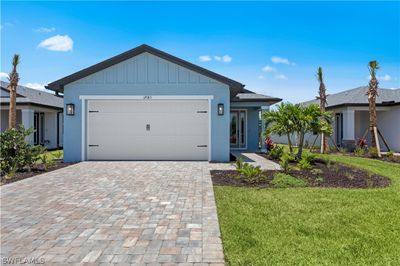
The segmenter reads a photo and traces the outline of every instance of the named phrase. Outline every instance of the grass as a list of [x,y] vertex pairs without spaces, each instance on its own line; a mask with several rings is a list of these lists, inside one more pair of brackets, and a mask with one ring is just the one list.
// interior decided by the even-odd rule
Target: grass
[[215,192],[219,219],[222,235],[226,262],[231,265],[399,265],[400,261],[400,165],[381,161],[340,155],[322,155],[326,158],[365,169],[372,172],[389,177],[392,182],[391,186],[383,189],[339,189],[305,188],[271,189],[261,189],[215,186]]

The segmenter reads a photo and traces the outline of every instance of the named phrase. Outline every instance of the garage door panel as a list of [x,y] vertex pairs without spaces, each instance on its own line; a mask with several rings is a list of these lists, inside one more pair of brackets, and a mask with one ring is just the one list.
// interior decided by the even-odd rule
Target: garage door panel
[[165,100],[149,101],[127,100],[93,100],[88,103],[87,141],[89,146],[87,148],[87,159],[92,160],[208,160],[209,149],[208,145],[209,139],[209,124],[208,101],[204,100],[188,101],[177,101]]

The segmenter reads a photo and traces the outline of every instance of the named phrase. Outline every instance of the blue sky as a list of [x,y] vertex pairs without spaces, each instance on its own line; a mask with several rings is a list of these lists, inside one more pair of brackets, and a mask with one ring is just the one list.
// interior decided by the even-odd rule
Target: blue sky
[[296,102],[314,98],[319,87],[314,74],[318,66],[322,66],[325,73],[328,94],[368,84],[367,62],[371,60],[378,60],[382,66],[378,73],[381,88],[400,88],[400,2],[209,2],[9,2],[1,1],[1,73],[9,73],[12,54],[17,53],[21,54],[20,83],[38,87],[139,45],[145,43],[201,66],[246,84],[246,88],[260,93],[283,98],[288,101]]

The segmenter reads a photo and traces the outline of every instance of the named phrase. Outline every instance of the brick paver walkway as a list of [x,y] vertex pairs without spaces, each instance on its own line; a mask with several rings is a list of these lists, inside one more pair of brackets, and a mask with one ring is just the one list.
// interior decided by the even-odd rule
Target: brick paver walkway
[[4,259],[44,259],[46,263],[88,263],[101,264],[119,263],[140,265],[179,264],[186,265],[223,264],[223,253],[213,191],[207,162],[85,162],[0,187],[1,199],[1,256],[4,264]]

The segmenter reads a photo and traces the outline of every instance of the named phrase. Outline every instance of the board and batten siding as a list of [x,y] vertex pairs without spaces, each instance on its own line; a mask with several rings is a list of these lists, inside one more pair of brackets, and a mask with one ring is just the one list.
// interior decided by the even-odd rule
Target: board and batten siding
[[[169,95],[212,95],[211,106],[211,160],[218,161],[229,161],[229,123],[230,93],[229,86],[220,82],[148,53],[143,53],[129,59],[76,81],[64,86],[64,104],[72,103],[75,104],[75,116],[67,116],[64,111],[64,159],[68,162],[76,162],[81,160],[81,151],[82,139],[81,134],[82,128],[82,101],[78,98],[82,95],[138,95],[142,96]],[[220,103],[224,104],[226,112],[223,116],[217,116],[217,105]]]

